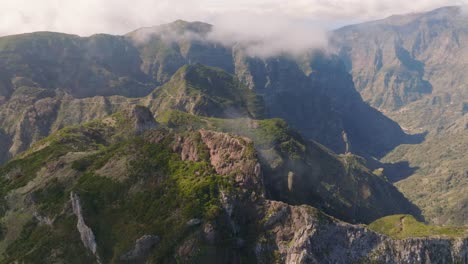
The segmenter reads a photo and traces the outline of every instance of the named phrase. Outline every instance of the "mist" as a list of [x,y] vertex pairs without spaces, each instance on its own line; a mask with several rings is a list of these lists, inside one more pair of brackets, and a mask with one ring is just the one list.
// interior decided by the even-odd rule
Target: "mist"
[[4,0],[0,9],[0,36],[37,31],[53,31],[88,36],[96,33],[123,34],[142,27],[149,27],[174,21],[178,19],[189,21],[203,21],[215,26],[207,38],[208,41],[215,41],[227,45],[242,43],[249,54],[263,57],[285,52],[293,54],[300,53],[312,48],[326,46],[326,31],[349,24],[387,17],[391,15],[425,11],[448,5],[465,5],[468,0],[440,0],[436,1],[418,0],[299,0],[292,1],[270,0],[247,1],[249,0],[226,1],[204,0],[197,1],[183,0],[135,0],[130,2],[125,0],[91,0],[73,1],[51,0]]

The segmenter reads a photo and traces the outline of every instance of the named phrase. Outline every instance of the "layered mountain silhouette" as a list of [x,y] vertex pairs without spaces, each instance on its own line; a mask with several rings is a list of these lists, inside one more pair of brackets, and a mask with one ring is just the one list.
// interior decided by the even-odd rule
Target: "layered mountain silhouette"
[[[100,34],[87,37],[47,32],[0,37],[0,253],[2,262],[95,263],[331,263],[370,262],[417,263],[464,262],[467,258],[467,230],[463,227],[432,226],[425,223],[462,224],[466,222],[466,127],[463,79],[459,72],[464,66],[463,59],[456,55],[463,47],[464,17],[455,6],[421,14],[412,14],[343,28],[331,33],[332,51],[312,50],[298,57],[285,53],[270,57],[249,55],[243,42],[225,46],[208,37],[214,26],[200,22],[176,21],[170,24],[138,29],[123,36]],[[460,106],[463,114],[448,115],[448,110]],[[451,80],[444,90],[441,80]],[[459,50],[447,53],[452,45]]]
[[468,220],[468,179],[466,175],[468,161],[467,150],[468,144],[466,137],[468,125],[466,112],[464,108],[468,99],[468,89],[466,85],[467,39],[468,17],[461,7],[445,7],[430,12],[395,16],[382,20],[341,28],[332,33],[331,41],[333,48],[346,63],[346,67],[352,76],[357,89],[369,104],[379,109],[396,121],[410,133],[429,133],[424,143],[416,145],[398,147],[384,161],[397,163],[406,161],[412,167],[417,168],[409,178],[397,183],[400,189],[421,207],[428,217],[437,223],[451,223],[466,224]]

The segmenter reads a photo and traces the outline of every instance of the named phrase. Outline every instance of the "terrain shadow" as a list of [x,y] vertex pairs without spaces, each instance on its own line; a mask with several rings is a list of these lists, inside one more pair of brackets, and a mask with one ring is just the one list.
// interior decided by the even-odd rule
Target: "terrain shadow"
[[395,163],[384,163],[376,159],[367,159],[366,163],[369,168],[373,170],[383,169],[383,173],[391,183],[394,183],[407,178],[416,172],[420,167],[411,167],[408,161],[403,161]]

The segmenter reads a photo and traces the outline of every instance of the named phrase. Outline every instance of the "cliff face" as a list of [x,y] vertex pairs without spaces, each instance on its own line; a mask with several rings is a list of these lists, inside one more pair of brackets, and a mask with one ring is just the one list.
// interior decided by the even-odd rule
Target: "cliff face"
[[[207,36],[211,26],[207,25],[200,31],[198,23],[179,22],[161,27],[139,29],[126,35],[137,48],[146,68],[157,70],[151,74],[159,79],[168,80],[182,65],[198,63],[221,68],[234,75],[246,86],[263,98],[266,116],[283,118],[295,128],[302,132],[306,138],[315,140],[340,153],[345,153],[346,145],[342,138],[343,131],[347,133],[352,152],[367,156],[381,156],[401,143],[410,143],[416,140],[404,134],[397,124],[364,103],[355,89],[351,77],[337,57],[317,51],[295,58],[284,54],[269,58],[252,57],[246,54],[244,47],[240,44],[227,47],[209,40]],[[169,35],[167,27],[180,30]],[[167,63],[172,67],[164,67]]]
[[[425,263],[468,263],[468,239],[416,238],[397,240],[375,233],[364,227],[346,224],[322,215],[313,208],[302,206],[293,207],[277,202],[266,202],[267,211],[266,222],[267,235],[264,242],[258,244],[256,250],[257,255],[270,254],[272,248],[277,252],[276,256],[286,263]],[[261,263],[268,263],[267,258]]]
[[374,106],[387,111],[395,110],[410,104],[428,95],[447,95],[451,97],[454,103],[461,103],[463,98],[455,98],[459,95],[466,95],[463,91],[464,78],[461,74],[466,60],[466,18],[460,7],[445,7],[430,12],[397,16],[377,21],[342,28],[333,32],[332,43],[347,63],[348,68],[352,74],[357,88],[366,100]]
[[[171,24],[138,30],[122,37],[97,35],[86,38],[54,33],[38,33],[0,38],[0,67],[5,70],[0,74],[0,162],[6,162],[0,169],[0,245],[1,261],[10,262],[91,263],[146,262],[150,263],[199,262],[253,263],[366,262],[415,263],[466,262],[466,229],[410,234],[419,238],[398,240],[372,231],[363,225],[347,224],[332,217],[353,223],[369,223],[388,214],[411,214],[420,218],[420,211],[399,192],[380,170],[373,171],[366,167],[365,159],[353,154],[380,158],[400,143],[414,143],[414,137],[406,135],[397,124],[366,104],[355,90],[352,77],[339,57],[318,51],[296,58],[284,55],[269,58],[247,57],[241,44],[227,47],[208,40],[211,25],[178,21]],[[441,193],[455,197],[446,209],[463,213],[464,207],[458,208],[464,193],[463,174],[454,174],[448,169],[449,183],[460,193],[434,191],[431,202]],[[406,144],[386,158],[392,162],[409,152]],[[464,133],[464,122],[459,121],[448,133]],[[464,145],[450,143],[449,150],[461,152]],[[384,226],[406,232],[405,226],[397,223]],[[409,194],[421,198],[423,187]],[[445,98],[435,99],[434,104],[445,104]],[[417,161],[423,164],[430,150]],[[405,67],[411,64],[403,51]],[[431,173],[441,173],[436,167]]]
[[357,89],[365,100],[399,123],[408,133],[427,133],[426,140],[420,144],[409,146],[401,146],[392,151],[383,161],[394,163],[406,163],[412,168],[409,173],[399,170],[399,174],[408,176],[395,179],[400,190],[422,209],[427,219],[438,224],[467,224],[468,181],[466,177],[468,155],[466,151],[468,120],[464,107],[468,99],[466,71],[468,49],[467,27],[467,17],[462,7],[444,7],[428,12],[395,16],[377,21],[344,27],[333,32],[331,38],[333,48],[346,63],[347,69],[352,76]]
[[4,262],[28,262],[40,259],[50,262],[118,263],[122,261],[146,261],[152,263],[193,262],[214,263],[225,262],[234,263],[247,262],[270,263],[274,261],[286,263],[348,263],[352,261],[402,263],[436,263],[440,261],[462,263],[467,259],[467,240],[452,238],[428,238],[395,240],[361,226],[348,224],[335,219],[310,206],[293,206],[267,199],[264,183],[269,174],[264,169],[251,139],[231,134],[206,130],[197,130],[181,132],[170,131],[166,128],[152,128],[155,122],[146,118],[148,112],[141,108],[82,125],[61,130],[42,141],[2,168],[2,226],[3,238],[0,245]]

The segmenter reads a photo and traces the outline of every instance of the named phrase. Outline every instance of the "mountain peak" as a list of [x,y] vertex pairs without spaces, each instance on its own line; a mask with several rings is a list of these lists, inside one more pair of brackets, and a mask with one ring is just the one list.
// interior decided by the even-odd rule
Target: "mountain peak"
[[213,26],[210,24],[198,21],[189,22],[184,20],[179,19],[173,22],[159,25],[150,27],[143,27],[130,32],[125,35],[135,39],[139,39],[154,35],[183,35],[188,33],[197,34],[203,36],[211,32]]

